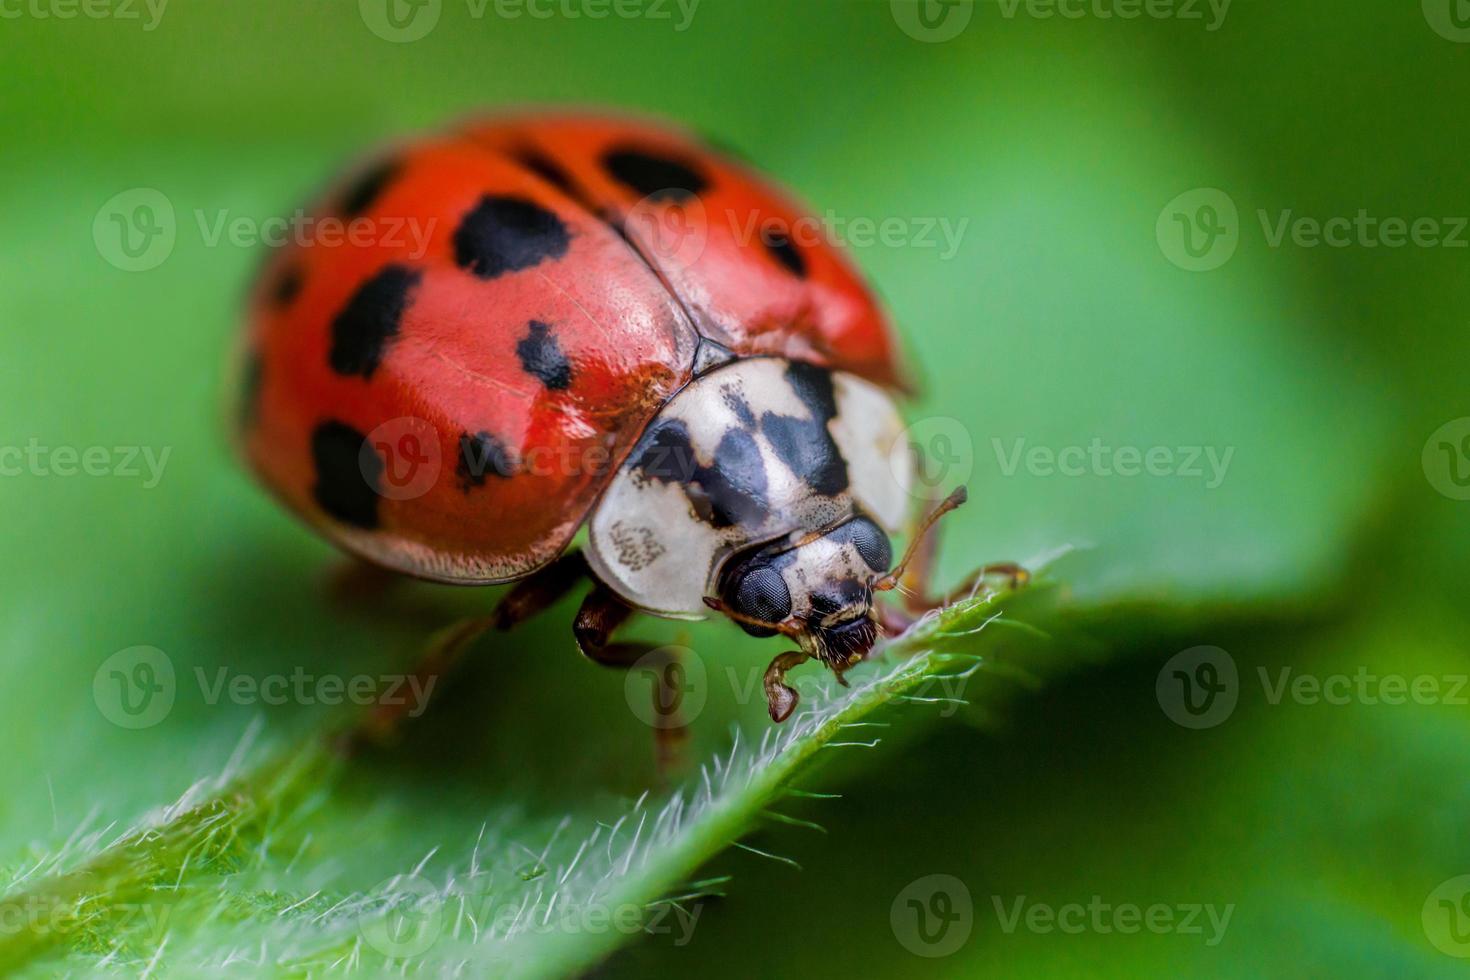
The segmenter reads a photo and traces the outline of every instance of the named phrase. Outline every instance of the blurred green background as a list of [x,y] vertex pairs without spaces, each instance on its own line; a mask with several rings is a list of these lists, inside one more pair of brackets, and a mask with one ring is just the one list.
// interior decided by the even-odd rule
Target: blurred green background
[[[1451,976],[1470,954],[1470,862],[1465,589],[1470,508],[1460,484],[1470,350],[1470,201],[1462,146],[1470,132],[1470,11],[1462,1],[1384,4],[1090,0],[1049,17],[1050,5],[706,0],[607,8],[575,0],[537,6],[431,2],[404,35],[384,26],[382,3],[194,0],[76,7],[63,0],[0,2],[0,216],[0,447],[47,447],[39,465],[0,455],[0,652],[5,784],[0,796],[0,866],[18,883],[74,835],[126,826],[226,765],[245,734],[266,745],[311,738],[335,714],[320,705],[208,704],[193,672],[369,674],[408,662],[425,631],[492,601],[489,594],[414,586],[367,614],[326,598],[334,554],[267,500],[232,460],[224,435],[225,364],[259,250],[208,239],[221,215],[257,222],[295,208],[366,147],[482,109],[530,103],[606,104],[663,114],[733,146],[814,206],[851,221],[901,219],[907,238],[852,251],[890,307],[925,389],[909,412],[922,438],[944,433],[973,501],[944,528],[947,580],[980,562],[1075,549],[1056,578],[1107,643],[1065,678],[998,711],[914,727],[824,777],[843,797],[802,813],[828,830],[765,829],[760,847],[797,859],[804,872],[731,850],[708,873],[734,874],[726,899],[704,904],[690,943],[650,935],[612,955],[600,975],[898,975],[925,968],[951,975]],[[367,888],[438,848],[462,853],[487,822],[544,839],[567,812],[590,813],[653,785],[646,728],[628,708],[623,681],[577,658],[566,604],[509,641],[486,642],[400,748],[350,763],[298,833],[306,859],[266,862],[267,889]],[[1234,908],[1223,935],[1002,927],[1017,899],[1055,909],[1093,902]],[[109,655],[142,644],[165,651],[180,678],[178,702],[158,725],[129,731],[103,716],[92,680]],[[1220,478],[1009,467],[1017,441],[1054,452],[1089,444],[1231,453]],[[1172,723],[1155,690],[1162,665],[1200,644],[1222,648],[1238,671],[1233,714],[1200,731]],[[111,201],[139,187],[159,191],[176,215],[173,250],[148,270],[125,270],[104,238]],[[914,949],[905,888],[936,873],[960,881],[974,909],[955,950]],[[1341,705],[1270,694],[1280,674],[1437,680],[1434,703],[1390,705],[1355,692]],[[773,651],[724,624],[642,623],[639,635],[688,641],[711,673],[763,664]],[[728,748],[732,724],[760,737],[763,707],[713,683],[695,734],[699,754]],[[106,944],[71,943],[31,969],[95,970]],[[108,447],[106,475],[65,475],[57,447]],[[158,968],[185,971],[203,943],[180,921]],[[1324,245],[1293,220],[1359,219],[1380,223]],[[1386,242],[1387,219],[1429,219],[1439,245]],[[121,446],[168,454],[159,479],[121,474]],[[919,239],[937,221],[961,230],[954,254]]]

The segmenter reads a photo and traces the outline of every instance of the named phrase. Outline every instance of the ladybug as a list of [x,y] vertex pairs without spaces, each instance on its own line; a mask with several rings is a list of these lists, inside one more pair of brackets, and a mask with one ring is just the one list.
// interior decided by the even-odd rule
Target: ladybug
[[[551,604],[589,576],[594,582],[575,620],[575,640],[598,663],[629,667],[652,647],[612,640],[632,612],[695,620],[719,610],[755,637],[785,636],[798,647],[775,658],[764,677],[770,716],[783,722],[798,703],[785,672],[813,657],[840,675],[867,655],[880,633],[913,621],[874,603],[875,593],[905,586],[911,613],[924,609],[917,573],[905,571],[932,519],[965,501],[961,487],[924,521],[896,568],[889,539],[904,523],[914,481],[914,460],[894,398],[906,388],[888,319],[847,258],[836,247],[792,234],[807,213],[743,164],[673,127],[609,115],[536,113],[477,120],[393,149],[351,174],[308,214],[343,222],[341,240],[300,241],[272,252],[252,292],[240,363],[239,443],[251,469],[284,504],[345,551],[396,572],[454,584],[517,583],[481,626],[507,628]],[[981,569],[1021,575],[1014,565]],[[586,544],[569,548],[583,526]]]

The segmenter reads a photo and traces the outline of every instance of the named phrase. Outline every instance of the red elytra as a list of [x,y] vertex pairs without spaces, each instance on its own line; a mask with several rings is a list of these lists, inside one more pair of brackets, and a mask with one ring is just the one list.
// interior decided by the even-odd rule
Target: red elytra
[[288,244],[273,255],[253,293],[242,359],[241,443],[253,469],[286,504],[346,549],[400,571],[447,582],[488,583],[519,578],[546,564],[566,547],[611,476],[655,414],[693,375],[702,342],[712,341],[738,356],[775,355],[850,372],[892,389],[904,378],[886,316],[845,255],[828,243],[790,234],[807,212],[741,164],[669,126],[603,115],[526,114],[478,121],[397,149],[352,176],[309,215],[356,222],[360,235]]

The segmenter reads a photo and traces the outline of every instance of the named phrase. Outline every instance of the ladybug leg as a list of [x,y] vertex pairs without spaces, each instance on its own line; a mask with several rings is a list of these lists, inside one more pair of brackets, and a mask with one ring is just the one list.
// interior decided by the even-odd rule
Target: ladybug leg
[[[440,678],[451,670],[472,644],[497,624],[494,614],[485,616],[462,619],[431,635],[404,690],[423,691],[426,699]],[[394,703],[378,703],[367,717],[345,735],[341,744],[349,755],[368,745],[383,745],[393,741],[410,710],[424,711],[425,705],[411,703],[409,698],[397,698]]]
[[554,605],[591,573],[584,558],[578,551],[563,555],[539,571],[519,581],[501,599],[492,613],[496,630],[508,630]]
[[379,603],[404,580],[404,576],[361,558],[349,557],[331,565],[327,571],[325,586],[328,596],[335,602],[344,606],[355,607]]
[[[425,646],[412,673],[408,690],[431,692],[438,681],[453,669],[471,646],[490,630],[507,630],[553,605],[588,575],[585,561],[578,552],[562,556],[541,570],[518,582],[498,603],[489,615],[462,619],[433,634]],[[384,744],[394,737],[411,709],[423,710],[424,706],[400,697],[395,704],[379,704],[347,737],[347,747],[353,748],[365,743]],[[361,563],[363,568],[377,568]]]
[[932,595],[927,593],[927,586],[906,593],[904,605],[907,611],[915,617],[906,624],[910,625],[923,613],[948,606],[955,597],[968,597],[991,577],[1005,577],[1008,590],[1014,591],[1026,585],[1030,579],[1030,572],[1016,562],[999,562],[982,565],[954,587],[944,592]]
[[[799,700],[798,691],[785,684],[785,676],[788,671],[810,659],[812,655],[800,650],[793,650],[778,655],[771,661],[764,676],[764,687],[770,716],[775,723],[784,722],[794,710]],[[846,686],[839,672],[838,679]]]
[[637,666],[647,671],[652,678],[653,713],[650,717],[655,739],[655,754],[660,772],[665,775],[685,769],[687,760],[688,727],[682,712],[684,669],[679,648],[640,642],[612,642],[613,633],[628,620],[633,610],[604,585],[598,582],[584,600],[575,620],[574,633],[581,652],[592,661],[606,667],[629,669]]

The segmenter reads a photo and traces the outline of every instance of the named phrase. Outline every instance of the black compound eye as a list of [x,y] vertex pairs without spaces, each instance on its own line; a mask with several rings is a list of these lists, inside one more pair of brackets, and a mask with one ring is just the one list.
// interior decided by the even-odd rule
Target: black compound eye
[[[792,608],[790,593],[782,576],[777,570],[768,566],[758,566],[743,574],[736,588],[730,604],[733,610],[741,615],[767,622],[780,623],[790,616]],[[742,628],[752,636],[767,637],[777,634],[775,630],[741,623]]]
[[852,543],[865,563],[875,572],[887,572],[892,560],[891,544],[886,534],[870,520],[864,517],[855,517],[841,528],[846,532],[846,540]]

